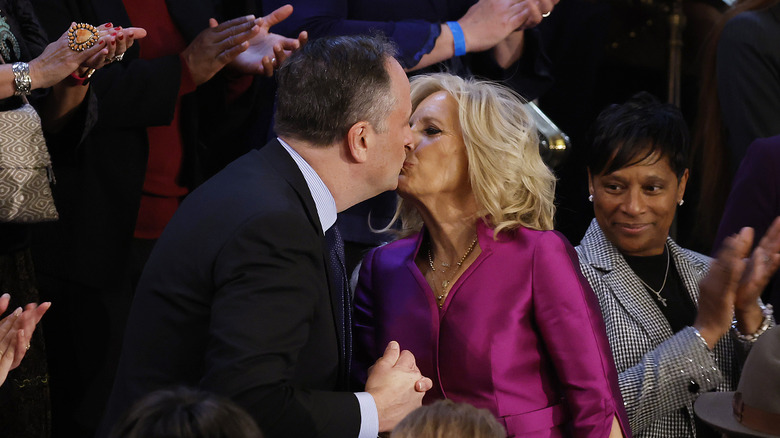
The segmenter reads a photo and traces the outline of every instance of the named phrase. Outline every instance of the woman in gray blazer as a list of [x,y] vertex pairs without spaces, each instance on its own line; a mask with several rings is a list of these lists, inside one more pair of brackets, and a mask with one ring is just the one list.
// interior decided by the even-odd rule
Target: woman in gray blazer
[[770,309],[764,308],[758,298],[769,277],[780,265],[780,219],[774,223],[746,263],[753,237],[752,230],[746,229],[730,238],[714,262],[706,256],[679,247],[668,235],[678,205],[682,205],[688,174],[688,131],[680,113],[674,106],[660,103],[647,94],[640,94],[622,105],[614,105],[602,112],[594,128],[594,141],[588,164],[590,198],[594,205],[595,218],[577,250],[581,269],[598,297],[619,375],[619,384],[634,437],[704,437],[710,431],[696,424],[691,404],[700,393],[713,390],[730,391],[736,387],[738,357],[747,352],[753,341],[774,324]]

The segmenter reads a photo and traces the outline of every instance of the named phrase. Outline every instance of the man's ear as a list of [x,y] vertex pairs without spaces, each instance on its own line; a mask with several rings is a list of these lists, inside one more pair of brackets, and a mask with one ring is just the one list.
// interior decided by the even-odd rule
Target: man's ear
[[350,128],[347,135],[348,151],[350,158],[356,162],[361,163],[366,161],[368,157],[368,148],[373,144],[375,133],[371,125],[365,121],[359,121]]

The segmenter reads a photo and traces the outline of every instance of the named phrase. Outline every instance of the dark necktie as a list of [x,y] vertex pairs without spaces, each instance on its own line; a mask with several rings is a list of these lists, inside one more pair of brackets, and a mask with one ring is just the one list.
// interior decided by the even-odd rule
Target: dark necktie
[[344,244],[336,223],[331,228],[326,231],[325,236],[329,252],[331,268],[334,275],[334,283],[341,293],[341,308],[336,310],[338,310],[342,319],[341,329],[342,349],[342,356],[345,361],[345,368],[344,383],[347,384],[350,371],[352,347],[351,330],[351,295],[347,280],[344,250]]

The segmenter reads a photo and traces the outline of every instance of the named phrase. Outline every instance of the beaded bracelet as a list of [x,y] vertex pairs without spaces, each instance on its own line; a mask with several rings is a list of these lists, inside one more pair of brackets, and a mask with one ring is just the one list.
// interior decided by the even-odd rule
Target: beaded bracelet
[[740,332],[737,327],[737,322],[736,318],[732,321],[732,325],[731,327],[736,338],[741,341],[749,343],[753,343],[770,327],[772,322],[773,308],[771,304],[767,304],[766,306],[761,306],[762,313],[764,317],[762,322],[758,329],[754,333],[745,335]]

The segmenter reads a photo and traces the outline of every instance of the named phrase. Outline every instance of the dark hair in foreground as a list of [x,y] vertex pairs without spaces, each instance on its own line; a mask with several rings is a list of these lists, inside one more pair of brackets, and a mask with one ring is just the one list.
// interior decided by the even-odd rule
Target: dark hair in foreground
[[484,409],[478,409],[466,403],[455,403],[450,400],[441,400],[429,405],[418,408],[406,416],[393,430],[390,438],[502,438],[506,437],[506,431],[503,427],[490,412]]
[[609,174],[619,169],[636,164],[657,153],[657,159],[668,158],[670,166],[679,179],[688,166],[689,150],[689,132],[685,121],[679,109],[670,104],[660,102],[649,93],[640,92],[623,104],[612,104],[600,113],[592,129],[592,146],[586,163],[592,175]]
[[262,434],[254,421],[247,412],[231,401],[204,391],[181,387],[180,388],[154,391],[141,399],[114,425],[110,438],[262,438]]
[[387,70],[387,62],[397,54],[396,47],[385,38],[378,36],[347,36],[319,38],[306,44],[302,49],[292,54],[276,73],[278,87],[274,129],[280,135],[303,140],[317,145],[326,146],[344,137],[352,125],[360,121],[367,121],[379,132],[385,132],[384,122],[395,105],[391,90],[391,80]]

